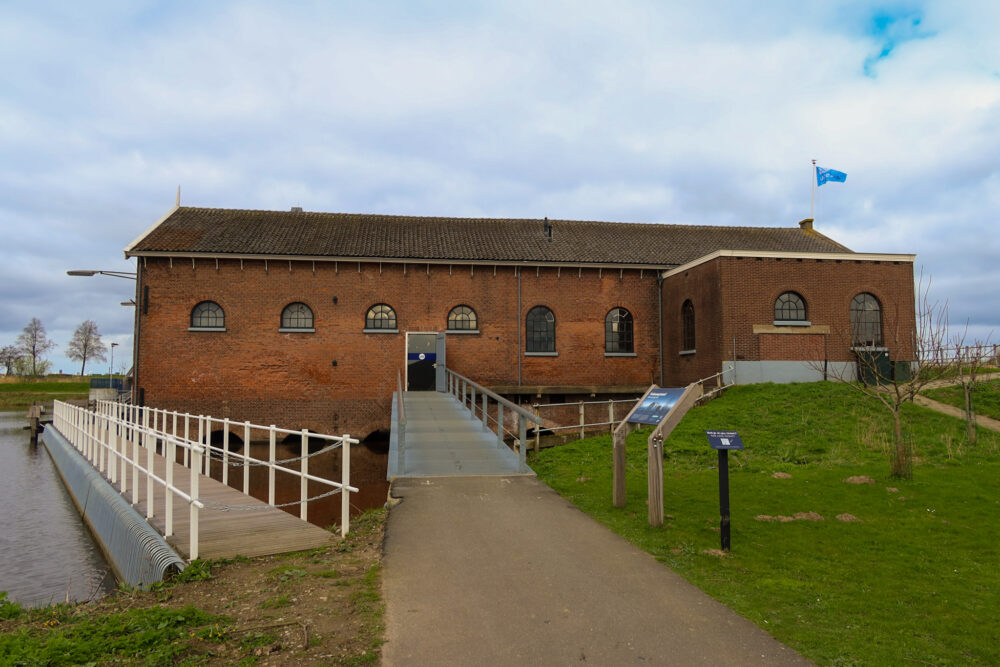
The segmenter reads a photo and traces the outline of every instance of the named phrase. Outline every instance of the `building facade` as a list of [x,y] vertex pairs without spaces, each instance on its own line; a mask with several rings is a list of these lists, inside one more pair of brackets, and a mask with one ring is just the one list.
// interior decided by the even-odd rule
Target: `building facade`
[[914,359],[913,255],[857,254],[813,230],[809,220],[791,228],[751,228],[539,220],[485,220],[190,208],[177,206],[125,250],[138,263],[135,399],[154,406],[365,438],[388,428],[391,397],[400,373],[412,389],[426,388],[428,362],[416,360],[429,334],[444,333],[447,367],[515,400],[534,402],[639,393],[652,383],[676,387],[723,371],[735,382],[815,380],[833,372],[849,371],[858,349],[880,349],[897,362]]

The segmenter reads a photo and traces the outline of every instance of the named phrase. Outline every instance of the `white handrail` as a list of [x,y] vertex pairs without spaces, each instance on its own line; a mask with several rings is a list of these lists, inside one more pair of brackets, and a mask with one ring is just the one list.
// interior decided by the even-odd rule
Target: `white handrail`
[[[244,468],[244,492],[249,496],[249,465],[267,465],[272,479],[277,470],[300,477],[300,517],[306,519],[308,481],[324,484],[341,493],[341,536],[349,530],[349,494],[359,490],[350,484],[350,445],[359,442],[346,435],[335,436],[267,427],[272,443],[278,432],[298,434],[302,439],[300,470],[283,467],[272,453],[268,461],[261,461],[247,455],[230,451],[228,435],[224,436],[222,449],[209,444],[212,424],[217,422],[229,427],[230,421],[108,401],[98,401],[94,411],[55,400],[53,414],[53,425],[92,465],[113,483],[118,483],[123,496],[131,488],[133,505],[138,499],[134,496],[139,487],[139,474],[145,475],[147,519],[156,515],[153,499],[153,483],[165,488],[164,537],[173,536],[173,500],[175,496],[189,504],[191,533],[190,559],[198,558],[199,512],[207,506],[199,497],[200,474],[208,474],[213,451],[220,452],[224,467],[223,477],[228,478],[229,457],[240,459]],[[308,473],[308,439],[325,440],[342,449],[342,474],[340,483]],[[158,443],[167,462],[177,461],[176,448],[182,447],[184,463],[191,471],[189,493],[174,485],[173,465],[167,465],[164,477],[156,475],[153,462]],[[245,443],[249,443],[252,428],[265,428],[243,422]],[[198,440],[190,439],[192,417],[197,419]],[[140,449],[146,449],[145,465],[140,459]],[[272,491],[268,505],[274,505]],[[182,424],[183,436],[176,433]]]

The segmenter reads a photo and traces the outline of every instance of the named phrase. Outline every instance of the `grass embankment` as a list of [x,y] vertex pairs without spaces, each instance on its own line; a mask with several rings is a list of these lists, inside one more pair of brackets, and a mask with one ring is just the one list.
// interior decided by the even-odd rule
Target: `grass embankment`
[[0,598],[0,665],[144,664],[149,665],[252,665],[262,662],[285,665],[356,665],[377,664],[384,631],[380,576],[381,548],[386,509],[370,511],[353,521],[349,537],[328,547],[278,556],[216,562],[196,561],[171,583],[159,584],[149,592],[121,591],[94,604],[63,605],[27,610]]
[[[888,478],[891,423],[886,411],[842,384],[736,386],[716,400],[692,410],[665,443],[664,501],[667,520],[661,528],[648,527],[646,500],[646,429],[631,435],[627,443],[627,508],[612,507],[611,446],[608,435],[542,451],[529,462],[541,478],[587,513],[806,656],[822,664],[999,664],[1000,571],[998,567],[1000,436],[982,429],[975,449],[963,445],[964,422],[911,405],[904,406],[917,461],[912,482]],[[704,430],[738,430],[747,450],[730,453],[732,551],[722,558],[709,551],[720,547],[717,455],[708,445]],[[845,478],[869,475],[875,484],[849,484]],[[813,511],[824,520],[787,519]]]
[[50,410],[52,400],[87,399],[89,392],[89,378],[82,379],[76,378],[61,380],[42,379],[38,380],[25,380],[18,378],[15,382],[3,377],[0,381],[0,410],[11,410],[22,407],[26,408],[34,404],[44,404]]
[[[996,419],[1000,419],[1000,380],[988,380],[974,386],[972,392],[973,408],[976,414],[987,416]],[[924,395],[932,399],[965,410],[963,389],[959,386],[949,386],[923,391]]]

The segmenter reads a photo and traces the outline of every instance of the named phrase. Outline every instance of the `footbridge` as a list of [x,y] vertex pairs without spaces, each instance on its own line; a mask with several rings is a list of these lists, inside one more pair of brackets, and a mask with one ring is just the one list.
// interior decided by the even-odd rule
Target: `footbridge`
[[[93,410],[55,401],[52,425],[42,435],[71,496],[120,579],[136,586],[156,582],[171,563],[181,570],[188,559],[268,555],[318,547],[327,544],[336,537],[329,531],[307,522],[309,501],[336,494],[341,496],[340,534],[345,536],[349,528],[349,494],[359,490],[350,485],[350,445],[358,443],[357,439],[265,426],[100,400]],[[341,450],[339,482],[309,473],[309,459],[332,449]],[[278,504],[275,492],[277,475],[292,475],[300,480],[299,500]],[[301,439],[301,456],[285,460],[276,459],[276,440],[289,434]],[[267,501],[250,496],[250,469],[258,466],[267,469]],[[249,456],[249,443],[263,440],[269,443],[269,457],[264,461]],[[283,510],[284,506],[298,506],[298,517]],[[213,442],[212,432],[221,434],[221,442]]]
[[397,391],[393,393],[389,457],[387,478],[487,475],[535,475],[526,462],[527,433],[528,423],[541,424],[539,417],[473,381],[447,368],[439,368],[443,375],[438,391],[403,391],[402,374],[397,374]]

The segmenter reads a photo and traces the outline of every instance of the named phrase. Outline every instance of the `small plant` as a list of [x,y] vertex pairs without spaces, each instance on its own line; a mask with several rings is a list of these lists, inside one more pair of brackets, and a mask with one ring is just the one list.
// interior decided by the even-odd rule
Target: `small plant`
[[184,583],[209,580],[213,577],[211,571],[212,565],[212,561],[197,559],[188,564],[185,569],[175,575],[174,581],[178,583]]
[[267,609],[288,607],[292,604],[290,598],[286,595],[281,595],[274,598],[269,599],[260,604],[261,608]]
[[240,641],[240,647],[245,650],[251,650],[259,647],[271,645],[279,640],[275,635],[269,633],[253,632],[245,635]]
[[282,565],[269,571],[269,576],[279,583],[283,583],[304,577],[308,573],[304,570],[290,565]]
[[17,618],[24,612],[20,604],[7,599],[8,593],[5,591],[0,591],[0,620],[9,620]]

